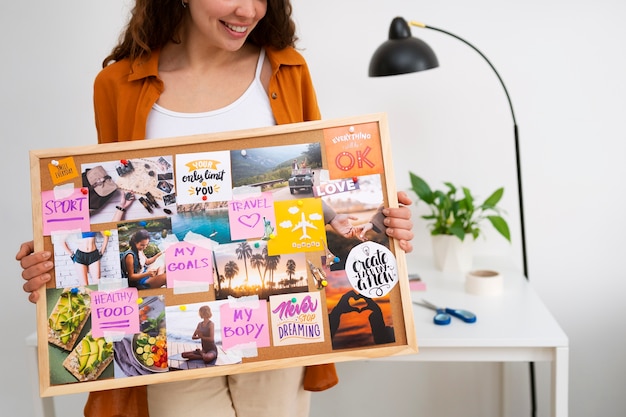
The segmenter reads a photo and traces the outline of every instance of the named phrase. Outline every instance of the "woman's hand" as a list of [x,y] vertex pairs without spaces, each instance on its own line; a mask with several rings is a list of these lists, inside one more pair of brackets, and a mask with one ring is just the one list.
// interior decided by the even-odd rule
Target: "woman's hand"
[[355,233],[358,238],[362,241],[366,241],[367,240],[366,235],[367,232],[373,229],[374,225],[370,222],[368,222],[361,225],[357,228],[357,229]]
[[385,216],[384,223],[386,227],[386,233],[388,236],[398,240],[399,246],[407,253],[411,252],[413,248],[411,242],[414,236],[412,230],[413,224],[411,220],[411,211],[407,206],[412,204],[411,200],[405,192],[398,192],[398,201],[400,205],[398,208],[384,208],[383,213]]
[[329,224],[337,233],[346,238],[351,238],[354,234],[354,227],[351,222],[351,220],[357,220],[357,217],[346,214],[337,214]]
[[20,248],[15,257],[20,263],[23,270],[21,275],[26,282],[23,286],[23,290],[29,294],[28,298],[32,303],[36,303],[39,298],[39,294],[37,290],[48,282],[52,278],[50,272],[53,268],[54,264],[51,260],[52,254],[48,251],[34,252],[34,241],[29,241],[21,244]]
[[116,205],[116,210],[112,219],[112,221],[117,222],[121,221],[124,216],[125,211],[129,208],[136,198],[134,192],[127,192],[122,190],[121,195],[121,199],[118,205]]

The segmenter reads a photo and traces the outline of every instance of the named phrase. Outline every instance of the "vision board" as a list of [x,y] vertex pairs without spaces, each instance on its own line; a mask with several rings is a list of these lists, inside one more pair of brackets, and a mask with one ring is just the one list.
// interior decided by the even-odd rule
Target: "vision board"
[[405,255],[395,241],[386,236],[380,207],[398,207],[386,115],[378,114],[324,121],[317,121],[215,134],[30,151],[35,249],[54,253],[54,279],[41,291],[37,311],[40,395],[49,396],[283,368],[371,358],[417,352],[412,316]]

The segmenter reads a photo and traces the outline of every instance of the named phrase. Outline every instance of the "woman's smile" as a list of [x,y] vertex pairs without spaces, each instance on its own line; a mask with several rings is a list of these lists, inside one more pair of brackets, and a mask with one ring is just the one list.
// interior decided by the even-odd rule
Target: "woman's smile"
[[247,32],[248,30],[248,26],[241,26],[235,25],[222,21],[220,22],[227,28],[234,32],[242,34]]

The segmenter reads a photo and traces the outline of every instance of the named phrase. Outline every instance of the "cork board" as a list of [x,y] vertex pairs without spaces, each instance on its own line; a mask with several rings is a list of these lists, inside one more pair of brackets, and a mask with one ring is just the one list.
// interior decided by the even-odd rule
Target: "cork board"
[[380,208],[398,206],[386,115],[378,114],[214,134],[67,148],[30,151],[35,249],[54,252],[54,279],[41,292],[37,310],[40,395],[50,396],[282,368],[413,353],[417,351],[404,253],[393,239],[386,238]]

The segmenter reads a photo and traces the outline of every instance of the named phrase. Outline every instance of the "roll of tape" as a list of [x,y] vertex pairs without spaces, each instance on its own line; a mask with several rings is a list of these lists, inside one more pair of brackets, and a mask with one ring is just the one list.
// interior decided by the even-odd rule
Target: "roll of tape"
[[503,290],[503,277],[499,272],[491,270],[477,270],[466,273],[465,288],[466,292],[475,295],[485,296],[500,295]]

